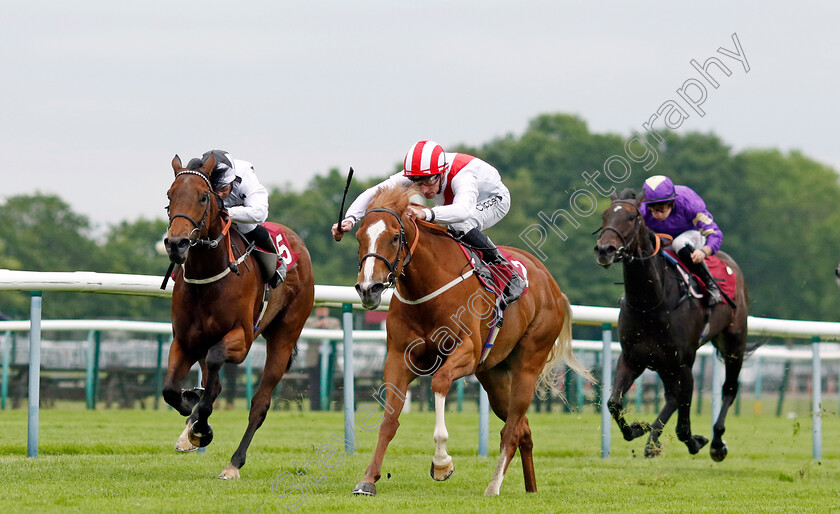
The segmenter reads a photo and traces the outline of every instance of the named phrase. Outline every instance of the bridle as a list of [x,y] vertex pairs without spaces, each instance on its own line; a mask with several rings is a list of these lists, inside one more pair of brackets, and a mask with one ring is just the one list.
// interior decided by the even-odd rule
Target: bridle
[[[176,218],[183,218],[189,221],[194,227],[189,235],[190,243],[190,248],[199,245],[215,249],[224,238],[228,231],[231,221],[226,212],[221,196],[213,190],[212,186],[208,178],[203,174],[199,172],[191,170],[184,170],[179,172],[175,176],[176,181],[181,175],[196,175],[203,179],[209,189],[201,196],[201,200],[206,204],[205,209],[200,222],[198,222],[187,214],[179,213],[170,216],[169,221],[169,228]],[[210,204],[210,200],[211,196],[215,196],[222,217],[226,224],[225,228],[217,238],[213,239],[204,239],[200,238],[201,232],[207,224],[209,218]],[[167,213],[169,209],[167,206]]]
[[[206,284],[216,282],[231,272],[240,275],[238,266],[248,258],[255,245],[251,243],[238,259],[234,257],[232,241],[230,235],[232,220],[224,207],[224,203],[220,195],[214,191],[209,179],[202,173],[191,170],[183,170],[175,174],[176,181],[181,175],[195,175],[201,177],[209,188],[200,198],[205,204],[205,210],[199,223],[189,215],[182,213],[176,213],[169,218],[169,228],[174,220],[180,217],[188,220],[194,226],[189,235],[190,247],[199,246],[205,246],[211,249],[217,248],[222,241],[227,240],[227,252],[228,264],[223,271],[209,278],[197,279],[191,279],[187,277],[185,268],[183,278],[185,282],[193,284]],[[201,233],[208,223],[210,211],[210,197],[215,196],[219,211],[219,215],[223,223],[219,236],[214,239],[200,237]],[[172,262],[161,287],[163,289],[174,266]]]
[[[366,215],[373,212],[385,212],[395,217],[400,225],[399,238],[399,245],[396,256],[393,261],[378,253],[374,252],[370,252],[360,257],[359,264],[359,271],[361,271],[364,261],[369,257],[381,260],[385,263],[389,271],[386,287],[394,286],[399,276],[404,274],[405,267],[409,264],[415,247],[419,238],[420,237],[416,237],[411,245],[408,244],[405,232],[405,228],[401,216],[396,212],[390,209],[384,208],[372,208],[367,211]],[[406,249],[406,256],[404,260],[402,258],[403,247]],[[402,266],[399,265],[402,260]]]
[[617,199],[612,201],[611,205],[620,204],[626,204],[632,206],[636,213],[634,217],[634,225],[632,230],[632,234],[628,242],[620,231],[611,225],[599,228],[593,234],[601,233],[601,237],[605,231],[613,231],[621,241],[621,245],[616,251],[616,261],[625,261],[629,263],[635,260],[647,260],[657,255],[660,249],[660,241],[659,237],[655,235],[656,245],[654,252],[648,256],[637,256],[629,252],[630,248],[635,242],[637,247],[636,239],[640,231],[639,226],[642,216],[640,211],[635,202],[629,200]]

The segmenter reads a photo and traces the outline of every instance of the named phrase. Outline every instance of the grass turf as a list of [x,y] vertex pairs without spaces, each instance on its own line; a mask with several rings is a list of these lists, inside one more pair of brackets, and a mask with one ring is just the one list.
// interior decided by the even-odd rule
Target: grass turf
[[[835,412],[823,415],[823,456],[819,462],[811,459],[811,416],[791,419],[768,416],[731,416],[727,421],[728,458],[722,463],[711,462],[707,447],[692,457],[674,435],[675,416],[663,433],[663,455],[655,459],[643,459],[644,438],[626,443],[612,424],[612,453],[608,459],[600,458],[600,416],[589,409],[583,414],[530,414],[539,493],[525,494],[519,455],[511,463],[499,497],[482,496],[498,459],[500,421],[491,416],[490,458],[477,457],[478,419],[476,412],[448,413],[449,449],[455,464],[455,474],[442,484],[428,477],[433,449],[434,413],[422,412],[401,415],[401,426],[387,453],[376,498],[352,496],[348,493],[363,476],[376,442],[376,431],[357,430],[358,448],[353,455],[323,453],[333,447],[343,449],[343,414],[272,410],[253,442],[240,481],[221,481],[215,477],[226,466],[243,433],[248,415],[243,410],[215,411],[211,419],[216,438],[205,453],[178,454],[172,447],[184,424],[175,411],[110,410],[88,411],[72,405],[40,411],[39,458],[26,458],[27,410],[0,412],[0,512],[289,512],[397,512],[414,511],[497,512],[527,509],[533,512],[789,512],[840,511],[840,420]],[[707,415],[692,418],[694,432],[709,436],[711,420]]]

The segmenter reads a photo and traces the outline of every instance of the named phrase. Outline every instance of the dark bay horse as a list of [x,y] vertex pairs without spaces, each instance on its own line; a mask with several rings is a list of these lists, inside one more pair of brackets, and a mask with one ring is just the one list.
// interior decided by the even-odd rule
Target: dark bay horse
[[[196,159],[185,170],[177,154],[171,163],[176,176],[168,192],[170,220],[165,242],[170,261],[180,265],[175,278],[172,300],[172,319],[173,335],[163,393],[163,398],[183,416],[188,416],[187,425],[175,447],[180,451],[190,451],[209,444],[213,436],[208,420],[215,400],[221,390],[218,371],[225,362],[241,363],[247,355],[255,338],[262,333],[267,342],[265,369],[251,404],[248,427],[228,466],[220,473],[220,478],[229,479],[240,478],[239,470],[245,463],[247,449],[256,431],[265,419],[274,388],[290,365],[296,342],[311,311],[314,299],[314,283],[309,254],[300,236],[284,226],[285,243],[292,252],[299,254],[296,266],[289,270],[285,283],[272,290],[258,327],[254,326],[263,308],[265,283],[254,256],[246,252],[247,244],[238,232],[227,229],[230,225],[220,197],[213,191],[209,180],[214,164],[213,156],[203,165]],[[196,361],[201,365],[203,394],[194,390],[182,390],[181,381]]]
[[485,495],[498,495],[504,475],[518,447],[522,461],[526,492],[537,491],[532,451],[533,443],[526,413],[537,385],[555,388],[554,366],[562,360],[579,374],[592,378],[575,358],[571,348],[571,310],[569,302],[547,270],[538,259],[520,250],[509,248],[515,264],[525,271],[530,285],[528,293],[505,310],[503,327],[496,334],[495,345],[482,363],[482,349],[494,323],[496,301],[471,273],[467,259],[455,241],[440,227],[421,222],[413,223],[405,213],[411,195],[417,189],[397,187],[380,191],[372,200],[358,231],[360,266],[356,287],[365,308],[377,308],[384,289],[396,284],[387,319],[387,353],[384,376],[387,392],[386,407],[375,452],[363,479],[353,490],[354,494],[375,495],[385,452],[399,425],[398,419],[409,383],[421,375],[432,375],[436,420],[433,436],[436,448],[432,461],[431,476],[437,480],[446,480],[455,469],[446,449],[448,434],[444,421],[445,398],[453,381],[474,373],[487,392],[493,412],[505,423],[501,432],[500,457]]
[[[738,379],[746,349],[748,306],[748,297],[741,270],[731,257],[721,251],[716,254],[735,273],[737,280],[734,309],[724,302],[708,308],[702,300],[681,294],[677,273],[658,249],[660,244],[655,234],[646,227],[640,209],[642,198],[637,198],[633,190],[625,189],[619,196],[613,195],[611,204],[602,215],[601,234],[595,247],[597,263],[608,268],[615,260],[623,263],[625,293],[621,303],[618,331],[622,352],[617,361],[614,387],[608,404],[610,412],[628,441],[650,432],[645,449],[645,457],[653,457],[661,453],[660,434],[674,411],[678,412],[676,434],[693,455],[709,442],[705,436],[691,434],[690,409],[693,392],[692,368],[698,348],[710,340],[725,362],[725,379],[722,389],[722,405],[714,427],[710,453],[713,460],[721,461],[727,456],[727,447],[722,437],[725,430],[724,419],[738,392]],[[652,425],[642,422],[626,423],[623,410],[624,396],[646,367],[658,373],[664,385],[665,405]]]

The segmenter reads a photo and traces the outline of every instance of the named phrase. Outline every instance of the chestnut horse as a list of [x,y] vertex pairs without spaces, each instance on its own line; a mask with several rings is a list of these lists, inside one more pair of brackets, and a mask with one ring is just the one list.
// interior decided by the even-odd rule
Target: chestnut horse
[[[681,293],[680,280],[676,271],[659,250],[659,237],[646,227],[639,208],[643,198],[637,198],[633,190],[625,189],[619,196],[613,195],[611,204],[602,215],[601,234],[594,249],[598,264],[606,268],[616,261],[623,262],[625,294],[622,299],[618,324],[618,332],[622,351],[616,364],[615,383],[608,407],[627,441],[651,432],[645,448],[645,457],[654,457],[661,452],[660,434],[674,411],[678,412],[676,434],[693,455],[709,442],[706,437],[691,433],[690,412],[694,382],[692,372],[697,350],[708,341],[712,341],[725,363],[726,375],[722,390],[722,405],[714,427],[710,453],[713,460],[721,461],[727,456],[727,448],[723,438],[725,417],[738,392],[738,379],[746,350],[748,306],[748,296],[741,270],[731,257],[723,252],[716,254],[734,273],[737,281],[734,310],[728,303],[719,303],[710,308],[700,299]],[[659,374],[665,389],[665,405],[652,425],[638,422],[628,424],[624,418],[623,405],[625,394],[647,367]]]
[[[248,447],[256,431],[265,419],[273,390],[290,365],[296,342],[311,311],[314,299],[314,283],[309,254],[300,236],[284,226],[285,243],[292,252],[299,254],[296,266],[289,270],[286,281],[271,292],[264,312],[256,325],[264,303],[265,282],[254,257],[246,251],[247,243],[238,232],[228,230],[230,222],[220,197],[213,191],[209,180],[214,164],[213,156],[203,165],[195,158],[185,170],[177,154],[171,163],[176,176],[168,192],[169,224],[165,244],[171,262],[180,265],[175,278],[172,299],[172,321],[173,335],[163,393],[164,400],[184,416],[189,416],[186,427],[176,445],[178,451],[190,451],[209,444],[213,436],[208,420],[221,387],[218,371],[225,362],[240,363],[245,359],[255,338],[261,333],[267,342],[265,368],[251,404],[248,427],[228,466],[222,472],[218,478],[231,479],[239,478]],[[201,364],[203,390],[182,390],[181,381],[196,361]],[[235,250],[238,264],[230,263]]]
[[493,412],[506,423],[501,431],[500,458],[485,495],[498,495],[504,475],[518,447],[522,461],[526,492],[537,492],[532,451],[533,443],[526,413],[538,382],[541,386],[556,387],[555,366],[560,360],[585,377],[592,378],[575,358],[571,346],[571,310],[569,302],[543,264],[530,254],[513,248],[507,249],[522,266],[530,285],[527,293],[505,310],[503,327],[498,330],[495,345],[481,362],[482,350],[494,323],[496,300],[472,275],[467,259],[456,241],[443,228],[422,222],[413,223],[405,212],[415,188],[396,187],[382,190],[373,198],[357,232],[360,257],[360,269],[356,287],[365,308],[374,309],[380,304],[382,292],[391,285],[396,285],[387,320],[387,352],[384,375],[387,390],[386,407],[375,452],[363,479],[353,490],[354,494],[375,495],[385,452],[399,425],[398,419],[409,383],[421,375],[432,375],[436,417],[433,439],[436,447],[432,461],[431,476],[437,480],[446,480],[455,469],[446,449],[448,434],[444,422],[445,398],[453,381],[474,373],[487,392]]

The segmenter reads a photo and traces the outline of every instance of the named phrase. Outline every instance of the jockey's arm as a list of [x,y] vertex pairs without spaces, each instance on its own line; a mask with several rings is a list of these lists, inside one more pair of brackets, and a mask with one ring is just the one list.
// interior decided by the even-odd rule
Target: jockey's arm
[[443,224],[450,224],[464,221],[472,216],[476,206],[479,192],[478,189],[478,178],[475,171],[465,166],[455,177],[451,179],[451,186],[454,196],[451,204],[447,205],[438,205],[431,209],[434,214],[434,221]]
[[[348,208],[342,223],[341,232],[349,231],[364,215],[371,200],[376,193],[381,188],[387,188],[394,187],[398,185],[410,185],[411,181],[399,172],[378,184],[369,188],[361,193]],[[346,230],[343,228],[347,226],[346,222],[351,223]]]
[[239,194],[243,199],[243,205],[236,205],[227,208],[232,221],[236,223],[245,224],[259,224],[266,221],[268,214],[269,206],[268,202],[269,196],[268,192],[265,187],[261,184],[253,173],[244,173],[242,176],[242,181],[239,185]]

